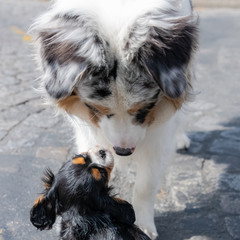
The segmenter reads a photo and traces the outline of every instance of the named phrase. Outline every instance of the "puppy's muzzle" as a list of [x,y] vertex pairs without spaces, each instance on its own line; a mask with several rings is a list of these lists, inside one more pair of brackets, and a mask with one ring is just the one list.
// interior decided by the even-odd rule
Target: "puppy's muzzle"
[[134,152],[135,148],[126,148],[116,147],[114,146],[113,148],[116,154],[120,156],[128,156],[132,154]]
[[104,150],[99,150],[99,155],[104,161],[106,157],[106,151]]
[[92,161],[92,164],[97,164],[103,167],[111,168],[112,169],[114,165],[114,161],[113,156],[110,151],[107,150],[99,147],[100,146],[95,146],[97,147],[91,148],[88,152],[88,153]]

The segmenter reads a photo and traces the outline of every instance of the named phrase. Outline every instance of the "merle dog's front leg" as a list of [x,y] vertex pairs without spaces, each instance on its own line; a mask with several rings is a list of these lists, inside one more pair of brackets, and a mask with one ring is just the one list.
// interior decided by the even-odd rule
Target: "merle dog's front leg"
[[148,235],[153,239],[154,239],[158,236],[154,221],[154,206],[156,195],[158,189],[159,183],[158,173],[156,173],[157,166],[149,168],[146,164],[142,164],[138,168],[137,176],[136,181],[134,188],[133,195],[133,204],[136,216],[136,224]]
[[157,191],[159,190],[165,177],[166,171],[175,150],[175,138],[173,129],[171,124],[167,123],[159,129],[151,133],[146,139],[147,141],[140,150],[136,159],[137,169],[137,173],[136,180],[133,192],[133,206],[135,211],[136,217],[136,224],[147,234],[153,239],[154,239],[158,236],[154,221],[154,205],[156,198]]

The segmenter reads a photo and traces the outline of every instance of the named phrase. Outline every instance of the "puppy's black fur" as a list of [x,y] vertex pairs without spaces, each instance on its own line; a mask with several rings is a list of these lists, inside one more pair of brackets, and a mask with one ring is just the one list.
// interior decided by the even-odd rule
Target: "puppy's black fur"
[[[61,222],[59,239],[64,240],[93,240],[102,239],[109,240],[120,239],[132,240],[136,239],[141,240],[146,240],[151,239],[134,224],[135,218],[135,214],[132,205],[125,201],[110,195],[111,189],[108,184],[112,168],[104,166],[100,164],[93,163],[88,153],[86,153],[77,156],[63,165],[55,177],[49,168],[42,179],[45,184],[45,189],[43,193],[35,202],[30,212],[30,219],[33,225],[40,230],[47,229],[51,229],[57,216],[61,216]],[[101,156],[104,157],[104,153],[99,151]]]

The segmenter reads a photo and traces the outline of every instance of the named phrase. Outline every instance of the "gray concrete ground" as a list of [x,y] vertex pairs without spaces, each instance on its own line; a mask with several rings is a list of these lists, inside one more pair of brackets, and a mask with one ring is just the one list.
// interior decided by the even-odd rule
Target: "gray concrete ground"
[[[157,195],[156,212],[156,221],[160,240],[225,240],[240,239],[240,93],[240,50],[239,45],[240,23],[240,10],[212,10],[199,10],[201,35],[199,52],[197,56],[196,74],[197,78],[195,86],[199,92],[194,103],[189,104],[188,109],[190,121],[188,129],[192,143],[189,151],[181,151],[177,152],[167,177],[164,189]],[[0,240],[25,240],[56,239],[56,231],[38,231],[29,223],[29,210],[34,200],[41,189],[40,177],[44,168],[48,166],[56,172],[70,150],[72,133],[62,117],[53,117],[53,110],[43,105],[38,94],[33,91],[34,81],[39,75],[31,55],[31,38],[25,33],[35,17],[45,9],[48,3],[43,1],[11,0],[0,0],[0,148]]]
[[238,0],[192,0],[193,4],[193,6],[197,7],[206,8],[239,8],[240,6],[240,1]]

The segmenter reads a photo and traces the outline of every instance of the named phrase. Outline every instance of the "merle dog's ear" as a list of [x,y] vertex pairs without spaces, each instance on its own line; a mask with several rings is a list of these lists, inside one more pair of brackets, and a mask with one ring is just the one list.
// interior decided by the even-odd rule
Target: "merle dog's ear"
[[57,200],[57,195],[54,187],[53,186],[54,177],[53,173],[49,170],[47,170],[43,179],[43,181],[45,184],[45,189],[44,194],[43,194],[36,199],[33,206],[30,211],[30,220],[35,227],[41,230],[47,229],[51,229],[53,224],[54,224],[56,218]]
[[193,53],[197,46],[197,42],[198,32],[197,28],[198,22],[197,18],[193,15],[182,17],[173,17],[174,13],[171,14],[157,10],[154,12],[150,12],[137,20],[130,33],[128,41],[125,47],[125,52],[128,48],[129,52],[127,56],[129,60],[141,65],[151,76],[156,82],[162,91],[170,98],[177,98],[181,96],[186,89],[188,84],[187,67],[190,62],[192,53]]
[[83,14],[81,15],[59,14],[57,15],[50,12],[40,18],[33,27],[31,31],[35,31],[38,38],[37,42],[39,46],[39,51],[41,63],[44,73],[42,78],[44,86],[50,96],[57,99],[64,98],[71,94],[76,84],[90,69],[96,70],[106,67],[106,52],[107,44],[98,31],[97,23],[93,21],[93,19]]

